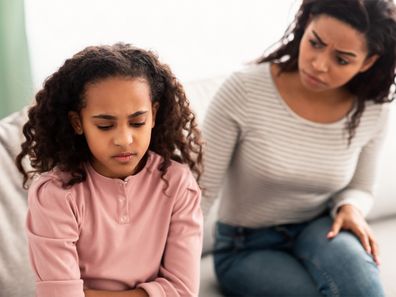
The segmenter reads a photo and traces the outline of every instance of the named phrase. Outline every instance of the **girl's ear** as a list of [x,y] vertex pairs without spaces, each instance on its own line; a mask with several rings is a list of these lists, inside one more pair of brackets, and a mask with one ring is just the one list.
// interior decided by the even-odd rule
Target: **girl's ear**
[[152,127],[153,129],[155,125],[156,115],[159,108],[159,102],[156,102],[152,104]]
[[379,55],[374,54],[376,55],[373,55],[366,59],[363,64],[359,72],[364,72],[366,71],[378,60],[379,56]]
[[76,134],[80,135],[84,134],[83,133],[82,125],[80,117],[78,113],[74,111],[70,111],[68,114],[68,117],[71,124]]

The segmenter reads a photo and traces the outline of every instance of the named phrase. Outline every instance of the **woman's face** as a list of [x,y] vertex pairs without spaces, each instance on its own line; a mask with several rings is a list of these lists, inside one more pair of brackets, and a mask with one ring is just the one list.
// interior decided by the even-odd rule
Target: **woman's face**
[[325,15],[320,15],[313,18],[309,23],[305,31],[300,44],[298,63],[300,80],[304,87],[313,91],[323,91],[341,88],[356,75],[369,69],[377,59],[377,56],[372,56],[367,58],[368,53],[365,36],[348,24],[341,21],[333,17]]
[[151,132],[154,125],[156,106],[152,104],[149,85],[145,80],[136,78],[113,77],[88,85],[84,97],[86,104],[79,114],[70,114],[72,124],[76,132],[84,135],[92,155],[92,165],[98,173],[111,178],[122,178],[135,173],[150,144]]

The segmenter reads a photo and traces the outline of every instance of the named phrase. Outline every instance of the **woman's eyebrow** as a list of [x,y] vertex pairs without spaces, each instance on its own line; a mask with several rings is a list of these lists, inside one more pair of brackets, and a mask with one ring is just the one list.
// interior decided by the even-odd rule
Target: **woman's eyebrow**
[[312,32],[315,37],[319,42],[321,45],[326,46],[328,45],[324,42],[323,41],[319,36],[313,29]]
[[[345,51],[339,50],[336,49],[336,50],[339,54],[346,55],[353,57],[356,57],[356,54],[352,52]],[[313,29],[312,32],[312,33],[321,45],[326,46],[328,45],[324,42],[323,41],[319,36]]]

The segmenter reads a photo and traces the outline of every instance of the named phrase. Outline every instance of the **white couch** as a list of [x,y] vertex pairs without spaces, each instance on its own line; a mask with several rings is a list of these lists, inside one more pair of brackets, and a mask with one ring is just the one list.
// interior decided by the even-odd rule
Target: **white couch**
[[[26,109],[19,111],[0,121],[0,261],[0,297],[34,297],[34,279],[28,262],[26,238],[24,228],[26,209],[26,191],[21,188],[21,177],[14,164],[14,160],[22,140],[21,128],[26,119]],[[387,294],[391,297],[396,297],[396,256],[394,252],[396,248],[396,109],[393,105],[392,112],[392,120],[382,157],[384,165],[380,176],[375,207],[369,217],[372,226],[379,241],[382,254],[382,262],[381,271]],[[216,206],[212,211],[210,218],[205,224],[204,252],[202,258],[201,281],[200,296],[205,297],[221,296],[214,276],[211,251],[213,240],[213,224],[215,220]],[[186,90],[194,109],[197,113],[199,121],[202,121],[205,111],[211,98],[224,78],[218,77],[211,79],[203,80],[186,84]]]

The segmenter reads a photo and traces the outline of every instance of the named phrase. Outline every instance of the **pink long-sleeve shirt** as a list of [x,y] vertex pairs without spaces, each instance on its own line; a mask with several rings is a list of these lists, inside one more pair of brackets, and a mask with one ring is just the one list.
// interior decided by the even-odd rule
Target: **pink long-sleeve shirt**
[[163,159],[158,155],[150,151],[146,165],[140,172],[123,180],[104,177],[98,173],[88,164],[86,166],[87,180],[66,189],[62,188],[62,182],[67,176],[57,170],[41,175],[29,188],[29,206],[27,220],[27,230],[31,263],[36,276],[36,297],[84,297],[83,288],[102,290],[125,290],[141,287],[151,296],[198,296],[200,259],[202,243],[202,216],[200,208],[200,190],[188,167],[175,162],[169,167],[166,175],[169,185],[164,194],[165,184],[157,167]]

